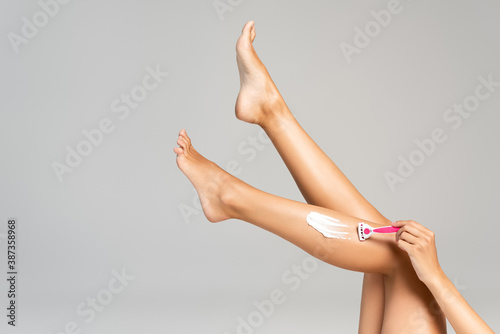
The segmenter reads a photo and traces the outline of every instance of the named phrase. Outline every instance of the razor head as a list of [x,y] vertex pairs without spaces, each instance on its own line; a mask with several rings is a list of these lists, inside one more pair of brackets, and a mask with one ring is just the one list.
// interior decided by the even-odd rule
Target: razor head
[[372,227],[365,223],[361,222],[358,225],[358,236],[360,241],[363,241],[367,239],[372,235],[373,231]]

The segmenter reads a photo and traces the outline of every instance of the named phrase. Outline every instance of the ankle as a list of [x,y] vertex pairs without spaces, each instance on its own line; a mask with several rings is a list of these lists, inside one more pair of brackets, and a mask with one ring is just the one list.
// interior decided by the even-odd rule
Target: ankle
[[272,99],[269,103],[268,107],[264,112],[265,117],[264,117],[259,125],[267,132],[267,130],[275,129],[280,128],[289,121],[294,119],[292,114],[283,99],[279,95],[279,97]]
[[231,218],[238,218],[238,204],[240,200],[238,182],[239,180],[235,178],[228,174],[229,177],[224,183],[222,190],[219,196],[220,203],[222,206],[225,213]]

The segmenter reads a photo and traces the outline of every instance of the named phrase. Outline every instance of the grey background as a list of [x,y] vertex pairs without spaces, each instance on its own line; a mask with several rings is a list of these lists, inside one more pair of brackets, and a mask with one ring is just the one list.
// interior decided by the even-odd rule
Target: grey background
[[[475,310],[497,331],[500,327],[498,247],[496,231],[500,194],[499,123],[500,90],[495,91],[456,131],[442,119],[446,109],[473,93],[480,75],[500,81],[500,47],[498,41],[500,4],[496,1],[400,1],[403,9],[377,37],[348,63],[339,48],[341,42],[353,43],[354,29],[374,20],[369,11],[387,8],[388,1],[233,1],[232,10],[219,17],[212,1],[73,1],[64,6],[16,55],[7,37],[8,32],[20,34],[24,16],[30,18],[41,9],[36,1],[2,1],[0,28],[1,72],[0,127],[0,235],[5,234],[9,216],[19,220],[19,325],[14,331],[7,325],[2,311],[2,333],[60,333],[68,322],[76,321],[83,333],[237,333],[238,317],[246,318],[256,309],[253,303],[268,298],[273,289],[283,290],[286,300],[254,333],[353,333],[357,331],[362,274],[344,271],[322,263],[294,292],[281,276],[310,257],[305,252],[275,236],[238,220],[211,224],[197,210],[192,186],[176,167],[173,151],[178,130],[185,127],[199,151],[222,166],[235,159],[241,168],[238,177],[262,190],[297,200],[303,199],[271,144],[263,147],[252,160],[250,153],[241,154],[241,147],[248,149],[248,137],[258,135],[259,128],[235,120],[234,103],[239,87],[234,45],[245,21],[256,20],[257,34],[255,47],[297,119],[367,198],[390,219],[414,219],[436,231],[440,264]],[[74,147],[83,137],[81,130],[95,128],[102,118],[110,118],[117,127],[60,184],[50,164],[64,161],[67,145]],[[427,138],[435,127],[441,127],[449,138],[392,193],[383,175],[398,168],[398,155],[406,157],[417,148],[413,140]],[[158,65],[170,75],[123,121],[109,109],[112,101],[142,82],[146,67]],[[136,278],[89,324],[75,312],[76,306],[105,289],[113,273],[123,268]],[[6,305],[6,281],[1,279],[0,303]],[[179,208],[189,206],[194,213],[185,220]],[[2,265],[5,269],[5,240],[0,237]]]

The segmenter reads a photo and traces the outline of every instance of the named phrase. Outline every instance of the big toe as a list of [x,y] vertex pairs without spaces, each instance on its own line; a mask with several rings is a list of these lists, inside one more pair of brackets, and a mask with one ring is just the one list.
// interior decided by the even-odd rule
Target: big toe
[[180,147],[176,147],[175,146],[174,151],[177,155],[180,155],[184,153],[184,150]]
[[242,36],[244,36],[246,40],[252,43],[255,38],[256,35],[255,30],[255,22],[253,21],[248,21],[243,28],[242,32]]

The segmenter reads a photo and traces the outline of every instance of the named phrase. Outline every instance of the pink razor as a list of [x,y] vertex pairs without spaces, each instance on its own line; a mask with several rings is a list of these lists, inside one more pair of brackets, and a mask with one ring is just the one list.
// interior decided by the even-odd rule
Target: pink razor
[[374,233],[393,233],[397,232],[400,228],[398,227],[386,226],[378,228],[373,228],[367,224],[362,222],[361,221],[358,225],[358,234],[360,241],[363,241],[367,239]]

